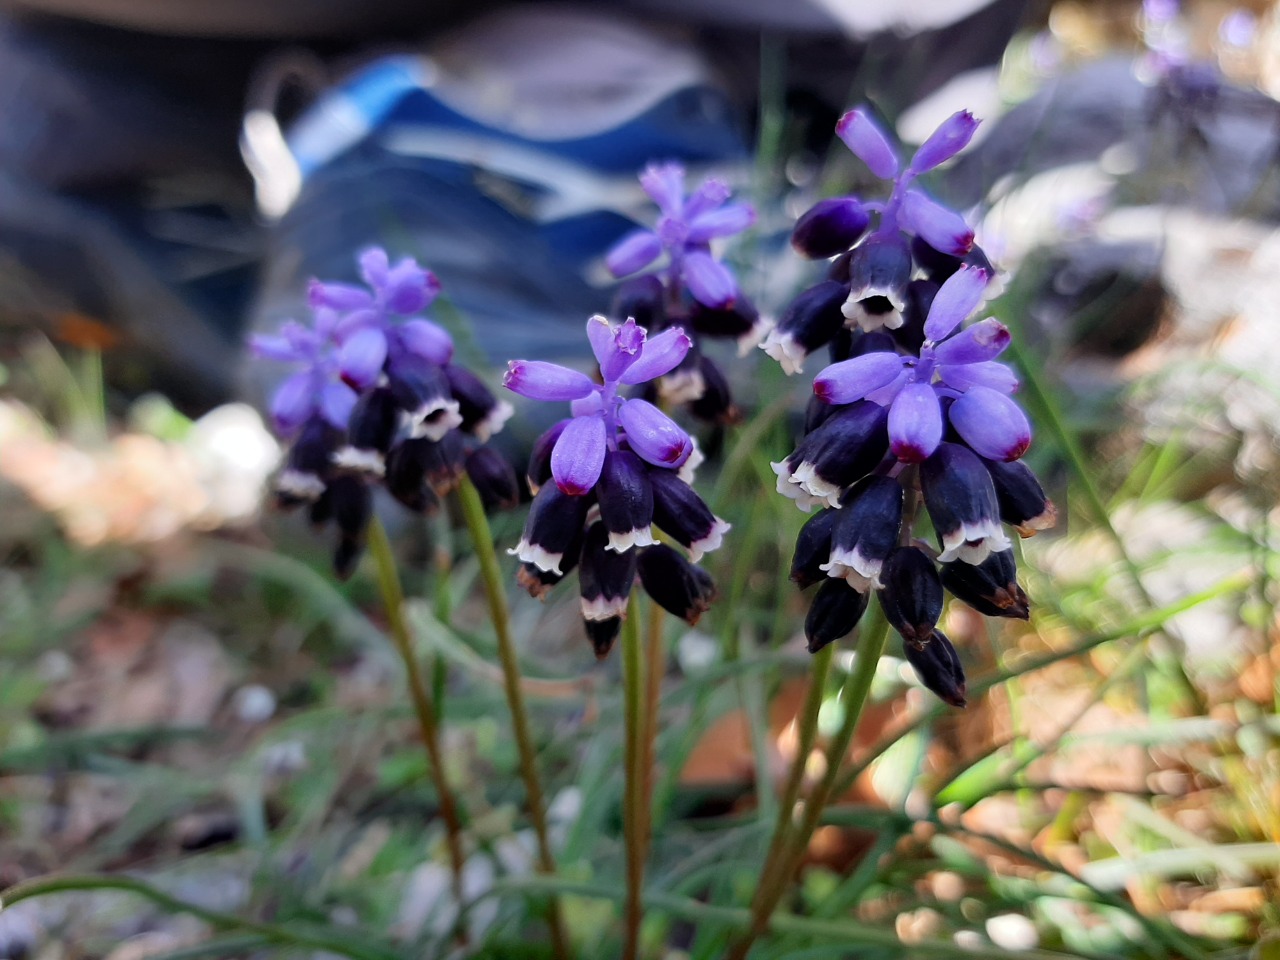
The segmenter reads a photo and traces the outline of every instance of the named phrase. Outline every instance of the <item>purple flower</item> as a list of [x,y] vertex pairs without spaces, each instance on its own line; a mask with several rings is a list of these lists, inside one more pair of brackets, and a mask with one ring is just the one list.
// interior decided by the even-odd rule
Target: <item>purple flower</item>
[[[657,543],[651,528],[656,525],[687,550],[692,561],[717,548],[729,525],[712,514],[692,488],[686,472],[699,456],[692,438],[656,406],[641,398],[621,396],[620,388],[647,384],[670,373],[687,358],[693,343],[681,327],[668,328],[653,336],[633,319],[614,324],[601,315],[588,320],[586,333],[600,371],[601,384],[576,370],[543,361],[510,361],[503,385],[530,399],[569,401],[572,417],[556,424],[536,441],[527,474],[536,495],[521,538],[511,553],[521,560],[518,583],[539,598],[577,565],[584,623],[598,657],[606,655],[618,633],[640,560],[641,584],[692,622],[705,610],[715,590],[708,577],[684,564],[668,578],[655,570],[660,554],[671,549]],[[665,182],[654,173],[653,193],[664,198],[678,196],[678,181]],[[645,551],[659,551],[646,562]],[[587,510],[598,506],[598,518]]]
[[280,362],[297,364],[302,368],[281,382],[272,397],[270,411],[277,431],[283,436],[294,436],[312,417],[319,417],[338,430],[344,430],[357,398],[355,390],[339,379],[338,349],[332,337],[336,316],[329,310],[318,310],[312,328],[295,321],[287,321],[276,335],[253,335],[250,340],[250,348],[259,357]]
[[660,215],[653,229],[640,229],[625,236],[606,254],[606,265],[614,276],[623,277],[649,267],[665,252],[668,258],[666,270],[671,286],[685,288],[697,302],[712,308],[727,308],[738,296],[737,283],[732,273],[710,254],[710,241],[730,237],[750,227],[755,221],[755,210],[748,204],[729,204],[730,189],[722,182],[712,177],[686,197],[684,189],[685,170],[677,164],[650,165],[640,177],[642,187],[659,208]]

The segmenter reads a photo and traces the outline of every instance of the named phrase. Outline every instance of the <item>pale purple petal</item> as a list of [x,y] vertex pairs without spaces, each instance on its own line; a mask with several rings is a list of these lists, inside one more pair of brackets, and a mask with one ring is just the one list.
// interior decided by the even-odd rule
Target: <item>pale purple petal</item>
[[867,394],[865,399],[887,408],[910,379],[912,370],[904,368],[890,383]]
[[373,302],[373,296],[367,289],[350,284],[334,282],[323,282],[313,277],[308,286],[308,303],[313,308],[328,308],[344,312],[370,307]]
[[603,315],[595,315],[587,321],[588,338],[600,368],[602,378],[607,382],[616,382],[622,374],[639,356],[645,344],[645,331],[630,318],[623,323],[615,326]]
[[707,252],[696,250],[686,254],[683,260],[683,278],[690,292],[699,303],[711,308],[722,308],[731,304],[737,295],[737,284],[729,269],[717,261]]
[[450,363],[454,354],[454,343],[450,334],[441,326],[431,321],[423,319],[412,319],[392,328],[392,333],[397,342],[398,347],[415,356],[440,366]]
[[684,200],[681,215],[686,221],[690,221],[724,204],[729,198],[732,192],[726,183],[718,178],[711,177],[707,179]]
[[926,172],[953,157],[968,145],[980,122],[969,111],[960,111],[945,120],[925,141],[916,152],[910,164],[910,169],[917,174]]
[[307,359],[306,354],[300,351],[295,343],[283,336],[259,334],[250,335],[249,342],[250,349],[257,357],[278,362],[297,362]]
[[924,329],[926,340],[938,341],[947,336],[976,310],[980,303],[990,277],[988,271],[965,264],[943,283],[937,292],[930,308]]
[[326,385],[321,392],[319,400],[321,413],[330,424],[340,430],[346,429],[353,408],[358,398],[357,393],[344,383],[334,382]]
[[362,277],[369,286],[378,290],[385,283],[389,269],[389,260],[386,251],[379,247],[372,247],[360,253],[358,261]]
[[938,363],[952,365],[976,363],[995,359],[1009,344],[1011,339],[1007,327],[994,318],[988,318],[963,330],[954,336],[938,344],[934,350]]
[[621,383],[632,385],[644,383],[670,372],[684,360],[692,346],[692,340],[681,327],[671,327],[646,341],[638,359],[627,368],[619,379]]
[[654,261],[662,253],[662,242],[652,230],[637,230],[625,236],[609,250],[605,259],[606,266],[614,277],[621,277],[639,271]]
[[550,362],[514,360],[508,363],[508,368],[503,378],[503,385],[514,392],[530,399],[552,401],[568,401],[586,397],[597,389],[596,384],[586,374]]
[[580,416],[573,419],[567,424],[553,448],[551,459],[551,472],[561,492],[573,496],[582,496],[594,487],[600,475],[606,451],[606,429],[604,419],[598,416]]
[[621,405],[618,412],[619,423],[625,431],[628,443],[633,451],[646,461],[655,465],[674,469],[680,467],[689,457],[693,449],[692,440],[678,425],[653,405],[641,399],[629,399]]
[[888,424],[891,451],[901,462],[918,463],[928,458],[937,448],[942,439],[943,429],[940,405],[934,388],[930,384],[916,382],[906,385],[898,394],[889,409]]
[[745,230],[755,223],[756,217],[754,208],[745,204],[732,204],[700,214],[689,221],[687,240],[691,243],[705,243],[714,238],[732,236]]
[[1009,461],[1016,460],[1026,452],[1031,443],[1031,430],[1027,418],[1015,402],[1003,394],[987,387],[977,386],[971,388],[951,405],[949,413],[950,421],[965,442],[978,454],[992,460]]
[[900,212],[900,221],[903,226],[940,252],[959,257],[968,253],[972,248],[974,240],[973,231],[959,214],[931,200],[918,191],[909,190],[904,198]]
[[843,115],[837,123],[836,130],[838,137],[864,162],[874,175],[882,179],[891,179],[898,173],[899,162],[896,153],[887,136],[864,108],[858,108]]
[[386,308],[399,315],[409,315],[425,309],[439,292],[440,284],[434,274],[420,266],[413,258],[406,257],[400,260],[395,266],[388,270],[385,281],[379,288]]
[[650,164],[639,177],[642,187],[664,214],[675,217],[681,214],[684,201],[684,168],[675,162],[663,164]]
[[343,342],[357,331],[371,327],[381,328],[384,324],[384,320],[382,312],[374,308],[366,308],[353,311],[344,315],[338,320],[333,328],[333,335],[338,342]]
[[903,358],[894,353],[883,351],[876,351],[830,365],[823,369],[814,380],[813,391],[823,401],[832,404],[844,404],[863,399],[870,393],[890,384],[903,370]]
[[985,361],[971,364],[953,365],[947,364],[938,366],[939,376],[945,384],[961,392],[976,386],[983,386],[1007,395],[1016,392],[1020,384],[1014,371],[1004,364],[994,361]]
[[314,391],[313,387],[314,375],[311,371],[304,371],[290,376],[280,383],[272,398],[270,411],[278,432],[284,435],[292,434],[309,418],[314,408]]
[[341,348],[339,355],[339,371],[342,379],[357,390],[362,390],[372,385],[381,372],[387,356],[387,340],[382,331],[375,328],[366,328],[356,332],[346,339]]
[[596,391],[585,397],[570,401],[570,412],[573,417],[578,417],[602,414],[605,408],[602,392]]

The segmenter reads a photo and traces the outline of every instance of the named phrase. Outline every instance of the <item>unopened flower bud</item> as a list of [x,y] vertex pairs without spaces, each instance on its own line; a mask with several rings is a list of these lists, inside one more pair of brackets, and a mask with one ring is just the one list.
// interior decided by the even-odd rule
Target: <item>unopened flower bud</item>
[[836,281],[824,281],[806,290],[795,298],[760,346],[769,356],[778,361],[788,375],[802,371],[805,358],[833,338],[845,321],[841,309],[847,294],[847,287]]
[[994,485],[980,458],[970,450],[958,444],[944,442],[921,466],[920,473],[924,501],[942,546],[940,561],[945,563],[955,559],[974,564],[980,563],[992,553],[1009,549],[1010,543],[1001,526]]
[[809,653],[816,653],[828,644],[849,634],[857,625],[868,605],[868,595],[853,589],[843,580],[829,578],[819,588],[814,597],[805,621],[805,631]]
[[921,645],[910,641],[904,642],[905,657],[912,666],[922,684],[947,704],[962,708],[966,706],[966,679],[958,654],[950,640],[940,630],[934,629],[931,638]]
[[706,553],[717,549],[721,544],[723,535],[730,529],[730,525],[714,515],[694,490],[673,471],[658,469],[649,472],[654,498],[654,521],[660,529],[689,550],[691,560],[697,562]]
[[1004,462],[993,460],[984,460],[984,464],[991,476],[996,492],[1002,521],[1014,527],[1023,538],[1032,536],[1039,531],[1051,528],[1056,524],[1057,512],[1055,505],[1047,497],[1042,487],[1030,468],[1020,461]]
[[915,546],[897,548],[886,561],[882,575],[883,587],[877,594],[887,620],[909,643],[919,644],[927,642],[934,632],[943,609],[943,587],[933,560]]
[[1029,619],[1029,599],[1016,580],[1016,563],[1011,548],[992,553],[978,565],[957,561],[942,564],[941,577],[943,584],[948,591],[983,615],[1025,620]]
[[491,447],[483,446],[475,448],[468,453],[465,460],[466,473],[479,494],[485,510],[490,512],[511,509],[518,505],[520,500],[519,481],[514,469],[506,458]]
[[597,495],[603,524],[608,534],[608,547],[617,552],[625,552],[636,546],[644,546],[655,543],[651,529],[654,512],[653,489],[649,479],[650,469],[633,453],[622,449],[607,452],[597,487]]
[[717,593],[714,581],[709,573],[684,558],[679,552],[660,542],[639,551],[638,572],[644,590],[665,610],[693,625],[715,600]]
[[802,590],[826,578],[823,568],[830,556],[834,528],[841,512],[834,508],[826,508],[813,515],[803,526],[798,534],[790,570],[790,578]]
[[829,560],[819,568],[830,577],[844,579],[850,587],[863,593],[883,587],[881,575],[883,565],[894,550],[901,525],[904,495],[902,486],[895,479],[873,476],[860,481],[843,497],[833,532]]
[[870,221],[870,215],[860,201],[853,197],[839,197],[821,200],[800,217],[793,230],[791,240],[793,248],[803,256],[813,259],[823,259],[835,256],[849,249],[865,233]]

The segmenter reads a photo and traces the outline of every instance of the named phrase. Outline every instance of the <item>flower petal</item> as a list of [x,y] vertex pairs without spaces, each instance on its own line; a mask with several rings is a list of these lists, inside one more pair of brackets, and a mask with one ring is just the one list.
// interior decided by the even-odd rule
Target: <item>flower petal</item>
[[681,214],[686,221],[691,222],[696,218],[723,205],[731,195],[732,191],[724,181],[715,177],[708,177],[683,202]]
[[375,328],[366,328],[357,331],[345,340],[339,354],[339,369],[342,379],[358,391],[363,390],[374,383],[382,369],[387,357],[387,340],[382,331]]
[[270,407],[272,417],[278,432],[283,435],[292,434],[311,416],[314,406],[313,372],[304,371],[290,376],[280,383],[273,396]]
[[638,359],[628,366],[619,378],[619,382],[631,385],[641,384],[666,374],[679,365],[685,358],[692,346],[692,340],[681,327],[671,327],[645,342]]
[[982,299],[990,275],[982,269],[969,266],[963,266],[947,279],[938,290],[929,309],[924,328],[925,339],[939,341],[951,333],[976,310]]
[[676,163],[665,163],[661,164],[650,164],[639,177],[642,187],[666,216],[677,216],[681,214],[684,202],[684,182],[685,172],[682,166]]
[[877,351],[832,364],[822,370],[814,380],[813,389],[815,395],[830,404],[843,404],[862,399],[872,392],[892,382],[903,371],[903,358],[887,351]]
[[705,243],[714,238],[731,236],[746,230],[756,222],[756,214],[754,208],[746,204],[731,204],[698,215],[689,221],[687,239],[691,243]]
[[917,174],[926,172],[953,157],[968,145],[980,122],[969,111],[960,111],[947,118],[925,141],[917,150],[910,164],[911,171]]
[[1014,371],[1004,364],[994,361],[985,361],[976,363],[956,365],[946,364],[938,366],[939,378],[947,385],[963,393],[975,386],[984,386],[1005,394],[1011,394],[1017,391],[1020,384]]
[[441,326],[431,321],[423,319],[413,319],[393,327],[393,335],[399,347],[415,356],[437,365],[443,366],[451,361],[454,353],[454,343],[450,334]]
[[313,278],[308,285],[308,303],[313,309],[326,308],[347,312],[372,306],[374,297],[367,289],[351,284],[335,282],[324,282]]
[[616,382],[626,369],[632,365],[640,355],[646,340],[645,330],[629,317],[624,323],[614,326],[604,315],[595,315],[587,321],[587,335],[600,368],[602,378],[607,382]]
[[898,394],[890,407],[888,418],[888,427],[891,451],[900,461],[908,463],[920,463],[934,453],[942,439],[943,427],[940,405],[934,388],[929,384],[916,382],[906,385]]
[[503,385],[517,394],[536,400],[565,401],[585,398],[597,389],[596,384],[586,374],[550,362],[515,360],[508,362],[508,368],[503,378]]
[[1001,461],[1013,461],[1022,456],[1031,444],[1031,429],[1026,416],[1014,401],[1005,395],[987,387],[974,386],[952,404],[949,413],[950,421],[965,442],[978,454],[989,459]]
[[551,458],[551,472],[561,492],[573,496],[582,496],[589,492],[599,479],[606,451],[606,431],[604,418],[596,416],[585,416],[572,419],[561,434],[554,447]]
[[898,173],[899,163],[896,153],[887,136],[864,108],[859,108],[842,115],[836,126],[837,136],[864,162],[874,175],[881,179],[891,179]]
[[605,262],[611,274],[616,277],[622,277],[642,269],[654,261],[662,253],[662,242],[653,231],[641,229],[628,234],[615,244],[606,255]]
[[683,278],[690,292],[697,301],[708,307],[721,308],[730,305],[737,295],[737,283],[729,269],[717,261],[707,252],[696,250],[685,254],[683,261]]
[[659,467],[677,468],[683,464],[691,454],[693,447],[690,437],[673,421],[652,404],[640,399],[631,399],[624,402],[618,410],[618,420],[625,431],[628,443],[633,451],[645,460]]
[[933,201],[917,190],[908,190],[902,204],[900,218],[903,226],[940,252],[959,257],[963,256],[971,250],[974,240],[973,231],[959,214]]
[[803,256],[812,259],[822,259],[835,256],[848,250],[865,232],[870,222],[870,216],[860,201],[854,197],[836,197],[821,200],[798,219],[792,233],[791,242],[793,248]]
[[1007,327],[994,318],[988,318],[963,330],[954,336],[938,344],[935,349],[935,357],[939,364],[954,365],[969,364],[992,360],[999,356],[1010,343],[1011,338]]
[[340,430],[346,429],[353,408],[358,398],[357,393],[344,383],[334,382],[326,385],[320,393],[320,410],[325,419],[333,426]]
[[440,289],[439,281],[432,272],[423,268],[412,258],[406,256],[387,272],[385,282],[379,290],[387,310],[400,315],[409,315],[425,309],[435,298]]
[[284,336],[261,334],[252,334],[249,339],[249,346],[254,355],[260,358],[280,362],[297,362],[307,358],[290,339]]

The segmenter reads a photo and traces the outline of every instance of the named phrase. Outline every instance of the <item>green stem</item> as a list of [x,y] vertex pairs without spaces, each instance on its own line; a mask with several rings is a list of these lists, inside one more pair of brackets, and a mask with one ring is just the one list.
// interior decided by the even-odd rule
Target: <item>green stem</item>
[[830,666],[836,645],[830,643],[814,656],[810,685],[798,719],[796,753],[790,766],[774,828],[760,877],[770,876],[776,867],[776,860],[785,848],[794,820],[795,810],[807,765],[816,737],[819,716]]
[[129,876],[65,875],[38,878],[9,887],[0,896],[0,904],[6,908],[25,900],[62,892],[97,890],[112,890],[141,896],[168,911],[193,915],[218,930],[243,930],[273,944],[319,950],[359,960],[397,960],[399,953],[371,942],[367,935],[359,936],[342,932],[307,932],[292,922],[286,926],[253,921],[206,908],[175,897],[141,880]]
[[388,619],[394,645],[405,667],[412,703],[422,739],[428,755],[428,770],[437,793],[440,813],[445,825],[447,845],[452,873],[452,889],[457,902],[462,903],[462,875],[465,859],[462,846],[459,807],[447,779],[440,745],[436,711],[413,649],[410,629],[405,618],[403,589],[389,539],[382,523],[375,515],[370,524],[368,534],[369,549],[375,563],[378,584]]
[[752,923],[749,929],[735,944],[728,955],[729,960],[744,960],[756,939],[769,928],[771,918],[806,850],[836,783],[841,763],[847,755],[857,725],[868,699],[872,683],[889,634],[889,627],[878,604],[872,604],[859,631],[859,641],[853,669],[846,678],[841,694],[844,716],[840,729],[825,748],[826,768],[822,779],[805,800],[801,822],[783,845],[772,870],[761,875],[751,907]]
[[642,718],[641,752],[642,796],[641,822],[644,828],[642,853],[646,861],[652,846],[652,806],[656,760],[656,746],[661,688],[666,666],[663,630],[664,618],[662,609],[655,601],[649,600],[645,650],[645,696]]
[[[537,768],[535,749],[521,685],[521,673],[511,633],[508,606],[492,534],[479,492],[464,473],[458,489],[458,498],[480,566],[481,576],[497,640],[504,681],[504,689],[516,740],[521,774],[526,790],[530,815],[538,850],[538,871],[553,876],[556,868],[547,833],[544,794]],[[570,956],[569,942],[558,898],[552,897],[548,907],[548,922],[554,955],[561,960]]]
[[642,735],[643,723],[644,666],[638,623],[638,605],[632,596],[628,603],[627,615],[622,626],[621,642],[623,661],[624,701],[625,786],[624,795],[624,825],[626,860],[626,895],[624,913],[624,960],[635,960],[638,956],[640,927],[644,912],[641,900],[645,857],[644,850],[645,825],[642,820],[644,784]]

